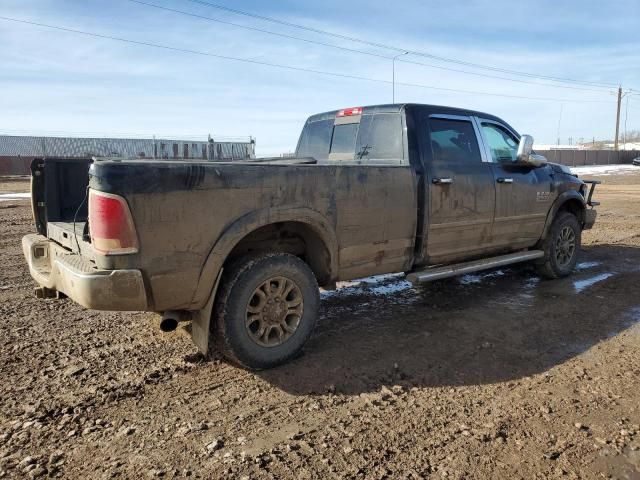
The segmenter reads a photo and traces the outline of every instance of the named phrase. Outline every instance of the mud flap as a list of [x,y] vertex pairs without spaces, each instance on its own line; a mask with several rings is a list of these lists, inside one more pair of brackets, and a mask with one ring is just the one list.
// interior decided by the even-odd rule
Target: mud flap
[[210,326],[213,307],[217,291],[222,274],[222,269],[221,269],[216,280],[214,287],[208,300],[203,309],[197,311],[192,313],[191,334],[192,340],[204,356],[209,355],[210,337]]
[[595,209],[588,209],[586,210],[585,211],[585,218],[583,227],[584,231],[592,228],[594,224],[596,219],[597,213]]

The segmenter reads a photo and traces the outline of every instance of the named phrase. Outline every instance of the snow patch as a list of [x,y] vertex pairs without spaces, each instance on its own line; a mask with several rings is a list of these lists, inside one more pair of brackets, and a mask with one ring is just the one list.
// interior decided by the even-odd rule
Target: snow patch
[[321,291],[321,298],[329,298],[339,296],[345,296],[371,294],[378,295],[388,295],[409,289],[414,285],[404,279],[404,273],[392,273],[367,277],[351,281],[337,282],[336,290],[330,291]]
[[623,174],[631,173],[635,171],[640,173],[640,167],[629,164],[615,164],[611,165],[597,165],[585,166],[571,167],[571,171],[575,174],[580,175],[600,175]]
[[529,277],[525,283],[525,288],[535,288],[540,282],[540,277]]
[[578,270],[583,270],[593,268],[598,266],[602,263],[600,262],[595,261],[592,261],[588,262],[582,262],[576,265],[575,269]]
[[601,273],[603,274],[596,275],[587,279],[574,281],[574,288],[578,294],[579,293],[591,286],[608,278],[612,277],[615,273]]
[[0,194],[0,201],[12,201],[24,199],[29,199],[31,196],[31,194],[27,192],[28,193],[14,193],[10,192],[8,193],[4,193]]
[[375,294],[380,295],[386,295],[395,293],[409,289],[413,286],[411,282],[405,280],[396,283],[392,283],[376,287],[371,289],[370,291]]
[[481,283],[485,280],[490,278],[499,277],[505,275],[504,271],[500,270],[497,270],[492,272],[481,274],[470,274],[464,275],[459,278],[459,283],[465,285],[476,284]]

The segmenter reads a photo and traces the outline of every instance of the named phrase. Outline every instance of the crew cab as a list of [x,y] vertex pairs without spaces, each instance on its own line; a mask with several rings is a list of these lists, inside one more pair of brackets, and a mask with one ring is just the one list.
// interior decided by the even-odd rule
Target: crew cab
[[553,164],[532,152],[533,137],[521,135],[497,116],[458,108],[415,104],[396,104],[348,108],[310,116],[303,127],[294,158],[271,158],[234,162],[103,159],[36,159],[32,165],[32,203],[37,233],[24,236],[23,249],[40,297],[67,296],[89,309],[153,311],[163,315],[161,328],[172,331],[180,321],[192,321],[192,339],[206,355],[216,348],[236,363],[252,369],[269,368],[289,360],[304,346],[318,318],[319,286],[329,290],[339,281],[392,272],[406,272],[409,280],[418,283],[518,262],[533,261],[543,277],[556,278],[568,275],[575,266],[583,230],[591,228],[596,217],[592,195],[596,182],[581,181],[568,167]]

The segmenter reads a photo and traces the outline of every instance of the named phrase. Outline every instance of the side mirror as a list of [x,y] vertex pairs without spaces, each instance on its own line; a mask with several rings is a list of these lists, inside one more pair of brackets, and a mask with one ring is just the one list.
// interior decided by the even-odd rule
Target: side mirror
[[521,136],[517,152],[517,161],[521,163],[537,167],[547,163],[547,160],[544,156],[535,154],[532,153],[534,140],[532,136],[525,134]]

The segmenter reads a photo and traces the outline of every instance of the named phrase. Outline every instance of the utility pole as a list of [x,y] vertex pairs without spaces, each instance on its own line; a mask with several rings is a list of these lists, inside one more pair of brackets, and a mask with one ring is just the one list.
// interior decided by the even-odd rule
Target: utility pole
[[406,55],[410,52],[405,51],[405,52],[399,54],[393,57],[392,58],[392,103],[396,104],[395,103],[395,62],[398,57],[405,55]]
[[628,95],[626,99],[625,114],[624,130],[623,135],[623,149],[626,150],[627,136],[627,129],[628,109],[629,97]]
[[560,129],[562,116],[563,108],[563,103],[561,103],[560,113],[559,115],[557,131],[557,145],[560,145]]
[[617,96],[617,104],[616,127],[615,131],[614,150],[618,151],[619,128],[620,120],[621,105],[622,97],[622,88],[623,87],[619,86]]

